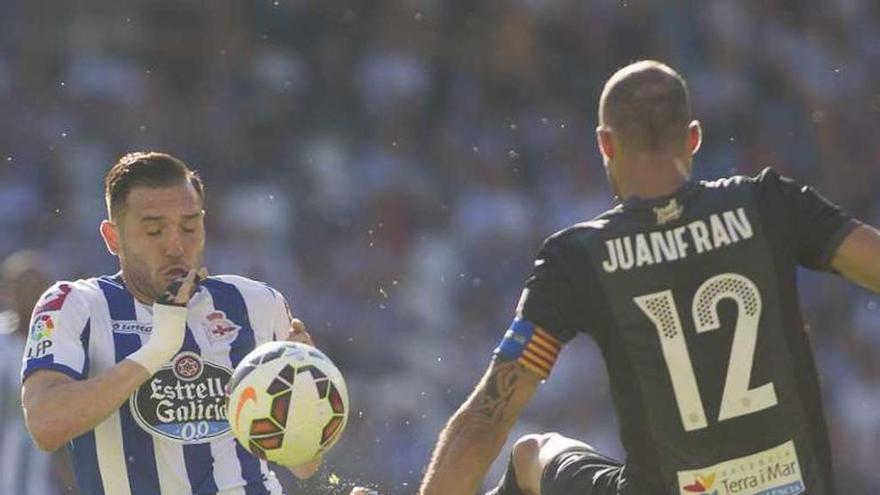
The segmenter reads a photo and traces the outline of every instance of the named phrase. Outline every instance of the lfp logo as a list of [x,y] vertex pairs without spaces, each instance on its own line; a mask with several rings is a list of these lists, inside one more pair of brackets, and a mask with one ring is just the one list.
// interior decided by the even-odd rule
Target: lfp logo
[[714,472],[708,475],[696,475],[696,481],[692,484],[684,486],[684,490],[689,493],[692,493],[698,495],[718,495],[718,491],[716,490],[710,492],[714,484],[717,475]]
[[55,327],[54,322],[50,315],[40,315],[35,320],[32,326],[31,333],[31,340],[35,342],[51,337]]

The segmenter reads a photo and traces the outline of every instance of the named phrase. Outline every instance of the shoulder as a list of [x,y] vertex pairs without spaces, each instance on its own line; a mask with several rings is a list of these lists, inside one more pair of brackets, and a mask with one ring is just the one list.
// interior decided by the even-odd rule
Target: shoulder
[[30,320],[30,333],[34,343],[45,335],[51,335],[54,330],[63,328],[66,335],[79,335],[82,331],[86,322],[90,321],[96,308],[106,307],[106,300],[96,278],[84,280],[70,281],[63,280],[56,282],[45,291],[35,305]]
[[701,183],[706,189],[723,190],[745,188],[753,188],[764,189],[770,187],[777,187],[782,183],[790,180],[786,179],[771,167],[767,167],[754,176],[739,175],[707,181],[701,181]]
[[791,179],[782,175],[773,168],[767,167],[757,174],[752,176],[736,176],[709,181],[705,181],[701,183],[710,195],[724,197],[731,196],[740,198],[747,197],[755,198],[762,207],[774,209],[802,190],[803,186]]
[[623,210],[621,206],[617,206],[589,220],[571,225],[561,230],[554,233],[545,239],[543,245],[544,249],[566,251],[583,246],[592,239],[602,234],[612,227],[615,219],[622,214]]
[[35,305],[34,314],[53,312],[87,312],[91,303],[104,297],[98,281],[104,278],[91,278],[72,281],[57,281],[46,290]]
[[271,304],[278,300],[283,300],[283,296],[275,289],[264,282],[237,275],[233,275],[223,274],[209,277],[204,283],[205,287],[212,293],[230,294],[237,293],[248,303],[254,302],[260,304]]
[[759,174],[755,176],[738,175],[710,180],[701,181],[701,183],[706,189],[713,190],[726,190],[752,186],[760,181],[765,172],[772,170],[768,168]]

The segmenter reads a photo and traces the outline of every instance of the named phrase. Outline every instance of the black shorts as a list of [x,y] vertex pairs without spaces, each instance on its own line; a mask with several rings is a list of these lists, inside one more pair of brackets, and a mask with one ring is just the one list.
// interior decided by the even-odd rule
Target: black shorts
[[625,484],[624,466],[621,462],[606,456],[587,446],[569,448],[557,454],[545,468],[542,475],[541,484],[542,495],[622,495]]

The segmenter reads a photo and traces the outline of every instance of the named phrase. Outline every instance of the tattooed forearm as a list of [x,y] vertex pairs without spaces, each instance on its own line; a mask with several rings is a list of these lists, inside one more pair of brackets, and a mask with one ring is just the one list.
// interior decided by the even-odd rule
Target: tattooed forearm
[[440,435],[431,462],[426,471],[420,495],[459,495],[476,493],[481,481],[503,446],[512,426],[533,395],[542,378],[515,361],[501,361],[495,358],[471,395],[452,417]]
[[516,389],[517,382],[521,379],[522,366],[515,362],[502,362],[495,365],[491,374],[486,377],[486,381],[474,398],[474,405],[476,412],[493,421],[503,421],[506,410]]

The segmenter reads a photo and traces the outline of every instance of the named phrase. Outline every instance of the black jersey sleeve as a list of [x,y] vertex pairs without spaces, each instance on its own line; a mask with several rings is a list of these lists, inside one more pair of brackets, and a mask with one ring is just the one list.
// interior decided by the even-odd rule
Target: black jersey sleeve
[[545,242],[537,257],[531,274],[527,281],[517,312],[517,316],[542,328],[563,343],[570,341],[581,329],[583,320],[583,308],[586,301],[580,301],[576,285],[573,281],[574,273],[566,261],[561,240],[554,235]]
[[809,186],[799,184],[793,180],[780,175],[772,169],[766,168],[758,178],[762,200],[766,207],[783,214],[777,217],[785,224],[777,226],[786,231],[796,253],[798,263],[808,268],[816,270],[830,271],[831,260],[837,248],[843,240],[858,224],[853,218]]

